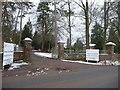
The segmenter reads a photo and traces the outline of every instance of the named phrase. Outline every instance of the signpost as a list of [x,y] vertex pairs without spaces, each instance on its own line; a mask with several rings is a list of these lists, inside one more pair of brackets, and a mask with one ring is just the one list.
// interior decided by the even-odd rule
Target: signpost
[[99,49],[86,49],[86,60],[89,61],[97,61],[98,63],[99,59]]
[[3,66],[8,65],[12,63],[13,63],[14,53],[14,44],[4,42],[4,49],[3,53],[4,51],[3,56]]

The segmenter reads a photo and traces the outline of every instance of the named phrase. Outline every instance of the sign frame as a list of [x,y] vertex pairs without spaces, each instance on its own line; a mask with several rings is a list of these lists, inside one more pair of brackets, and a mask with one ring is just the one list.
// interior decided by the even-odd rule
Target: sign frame
[[15,45],[11,43],[8,43],[4,42],[4,46],[3,55],[3,67],[6,65],[12,64],[13,63],[14,55],[14,47]]
[[86,49],[86,58],[87,62],[90,61],[97,61],[98,63],[99,59],[99,49]]

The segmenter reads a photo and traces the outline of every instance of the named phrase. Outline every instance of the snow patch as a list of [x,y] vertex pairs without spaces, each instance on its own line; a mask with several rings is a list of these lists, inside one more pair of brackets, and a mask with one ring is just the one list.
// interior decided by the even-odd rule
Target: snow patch
[[57,42],[59,43],[65,43],[65,41],[61,41],[63,40],[59,41]]
[[112,42],[109,42],[105,45],[111,45],[116,46],[116,44]]
[[[13,70],[17,68],[21,68],[19,67],[23,65],[28,65],[28,63],[22,62],[19,63],[15,62],[17,63],[12,63],[10,68],[7,70]],[[21,59],[21,61],[22,61],[22,60]]]
[[16,76],[18,76],[17,73]]
[[63,72],[61,71],[58,72],[59,74]]
[[28,38],[23,39],[27,41],[32,41],[32,39],[31,39],[27,37]]
[[[113,61],[111,60],[101,61],[97,63],[87,62],[83,61],[79,61],[69,60],[62,60],[62,61],[76,63],[86,64],[95,65],[116,65],[116,66],[120,65],[120,61]],[[45,57],[52,58],[52,53],[48,53],[38,52],[33,53],[38,56]],[[106,55],[106,54],[105,53],[105,55]]]
[[52,53],[48,53],[38,52],[33,53],[38,56],[45,57],[52,58]]
[[93,47],[97,44],[88,44],[92,47]]
[[97,65],[113,65],[117,66],[120,65],[120,62],[118,61],[110,61],[112,60],[101,61],[97,63],[87,62],[83,61],[79,61],[67,60],[62,60],[62,61],[74,63],[79,63],[84,64]]

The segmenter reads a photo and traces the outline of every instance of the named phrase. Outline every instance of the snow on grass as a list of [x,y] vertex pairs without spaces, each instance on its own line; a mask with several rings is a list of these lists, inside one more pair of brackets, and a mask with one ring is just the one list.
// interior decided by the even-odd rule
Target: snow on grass
[[17,68],[21,68],[19,67],[23,65],[28,65],[28,63],[22,62],[19,63],[15,62],[17,63],[12,63],[10,68],[7,70],[13,70]]
[[116,65],[116,66],[120,65],[120,62],[118,61],[112,61],[108,60],[110,61],[107,60],[103,62],[107,65]]
[[62,60],[62,61],[75,63],[88,64],[97,65],[101,65],[98,63],[94,63],[82,61],[78,61],[68,60]]
[[[95,65],[116,65],[116,66],[120,65],[120,61],[110,61],[112,60],[101,61],[97,63],[87,62],[83,61],[79,61],[69,60],[62,60],[62,61],[76,63],[86,64]],[[45,57],[52,58],[52,53],[48,53],[38,52],[33,53],[38,56]]]
[[97,65],[116,65],[116,66],[120,65],[120,62],[118,61],[110,61],[112,60],[101,61],[97,63],[87,62],[83,61],[79,61],[67,60],[62,60],[62,61],[74,63],[79,63],[84,64]]
[[38,56],[45,57],[52,58],[52,53],[48,53],[38,52],[33,53]]

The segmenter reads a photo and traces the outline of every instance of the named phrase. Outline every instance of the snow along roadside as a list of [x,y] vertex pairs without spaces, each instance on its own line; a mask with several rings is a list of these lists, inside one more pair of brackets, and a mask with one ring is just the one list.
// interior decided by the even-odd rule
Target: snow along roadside
[[52,58],[52,53],[48,53],[38,52],[33,53],[38,56],[45,57]]
[[[82,61],[78,60],[80,61],[68,60],[61,60],[65,62],[77,63],[84,64],[97,65],[116,65],[116,66],[120,65],[120,62],[118,61],[110,61],[112,60],[101,61],[97,63],[88,62]],[[48,53],[38,52],[33,53],[38,56],[45,57],[52,58],[52,53]]]
[[110,61],[112,60],[101,61],[97,63],[86,62],[84,61],[80,61],[68,60],[62,60],[62,61],[74,63],[79,63],[84,64],[97,65],[113,65],[117,66],[120,65],[120,62],[118,61]]
[[29,63],[21,62],[14,62],[16,63],[12,63],[10,68],[7,70],[13,70],[17,68],[20,68],[20,66],[25,65],[29,65]]

